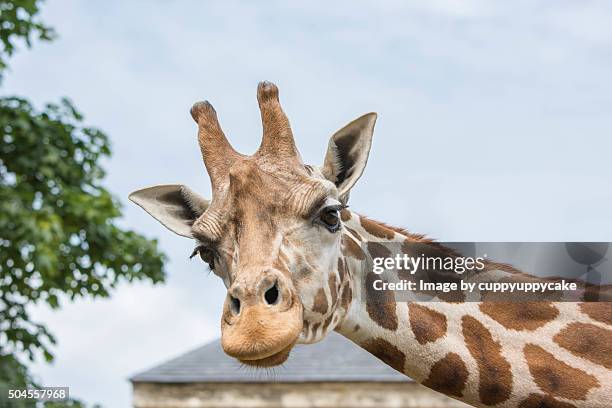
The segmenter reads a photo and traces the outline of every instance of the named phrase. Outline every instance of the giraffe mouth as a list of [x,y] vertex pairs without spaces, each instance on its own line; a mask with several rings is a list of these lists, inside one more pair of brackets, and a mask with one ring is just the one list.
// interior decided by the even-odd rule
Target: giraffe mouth
[[302,305],[297,302],[292,302],[292,306],[287,310],[278,311],[278,305],[271,306],[259,304],[245,306],[239,316],[232,318],[231,324],[222,318],[222,346],[225,353],[246,365],[257,367],[271,367],[279,365],[286,361],[302,330]]
[[277,366],[283,364],[288,358],[292,349],[295,344],[295,341],[280,351],[266,357],[258,359],[237,359],[242,363],[250,366],[264,368]]

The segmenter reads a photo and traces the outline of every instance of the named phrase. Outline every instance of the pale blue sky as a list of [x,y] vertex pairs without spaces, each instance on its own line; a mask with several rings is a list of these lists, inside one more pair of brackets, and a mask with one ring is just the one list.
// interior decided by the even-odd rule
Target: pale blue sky
[[210,190],[197,148],[194,125],[187,111],[194,101],[208,98],[216,108],[225,131],[238,149],[249,154],[259,145],[260,125],[255,95],[256,83],[264,78],[276,82],[305,160],[320,163],[330,134],[350,120],[370,110],[380,113],[367,171],[351,195],[351,208],[382,220],[447,241],[515,241],[612,240],[612,218],[610,214],[612,166],[610,159],[612,127],[612,3],[605,1],[398,1],[218,2],[72,1],[50,2],[43,7],[45,21],[56,27],[60,38],[52,44],[36,44],[34,50],[20,52],[12,61],[1,92],[25,95],[40,104],[68,95],[86,115],[87,123],[103,128],[112,138],[115,154],[107,164],[107,185],[125,204],[125,225],[158,239],[170,258],[167,284],[156,288],[141,284],[121,287],[110,300],[70,303],[57,313],[40,307],[33,311],[59,338],[54,365],[36,364],[36,372],[45,385],[69,385],[74,395],[112,408],[130,406],[129,375],[218,336],[219,318],[224,289],[219,279],[204,273],[201,265],[187,260],[192,243],[168,232],[125,198],[131,190],[156,183],[184,182],[207,196]]

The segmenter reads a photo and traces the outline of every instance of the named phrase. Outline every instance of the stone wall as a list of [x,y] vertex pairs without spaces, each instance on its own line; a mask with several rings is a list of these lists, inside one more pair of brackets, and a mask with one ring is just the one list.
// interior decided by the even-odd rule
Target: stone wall
[[190,383],[180,384],[146,383],[134,383],[133,404],[134,408],[256,408],[305,407],[328,408],[379,408],[394,407],[437,408],[468,407],[466,405],[412,382],[382,383],[348,383],[344,382],[306,383]]

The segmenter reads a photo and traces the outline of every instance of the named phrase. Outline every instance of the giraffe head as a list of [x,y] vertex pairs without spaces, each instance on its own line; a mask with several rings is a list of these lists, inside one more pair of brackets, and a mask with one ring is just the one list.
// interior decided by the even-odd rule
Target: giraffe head
[[[296,342],[311,342],[319,340],[341,320],[347,308],[339,307],[342,296],[339,291],[350,288],[341,253],[341,231],[343,227],[340,214],[347,202],[350,190],[363,172],[369,153],[376,114],[367,114],[353,121],[332,136],[322,166],[310,166],[303,163],[295,144],[289,122],[279,103],[278,89],[273,83],[263,82],[258,85],[257,95],[263,126],[263,138],[259,149],[251,156],[242,155],[232,148],[220,127],[215,111],[209,102],[198,102],[191,108],[191,115],[198,125],[198,139],[204,163],[212,184],[212,200],[206,200],[184,185],[166,185],[147,188],[131,193],[130,198],[174,233],[196,240],[193,256],[198,255],[223,281],[227,289],[221,320],[222,344],[226,353],[247,364],[258,366],[274,366],[285,361]],[[315,326],[324,328],[311,337],[307,328]]]

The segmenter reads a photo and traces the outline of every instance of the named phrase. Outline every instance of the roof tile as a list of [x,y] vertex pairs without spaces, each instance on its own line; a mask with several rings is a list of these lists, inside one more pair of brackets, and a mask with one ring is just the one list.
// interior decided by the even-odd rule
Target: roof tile
[[219,339],[157,366],[133,376],[130,381],[137,382],[177,383],[204,382],[376,382],[398,382],[411,381],[407,377],[392,369],[370,354],[337,333],[331,333],[322,342],[311,345],[297,345],[293,350],[287,362],[281,366],[269,369],[255,369],[244,365],[224,354]]

